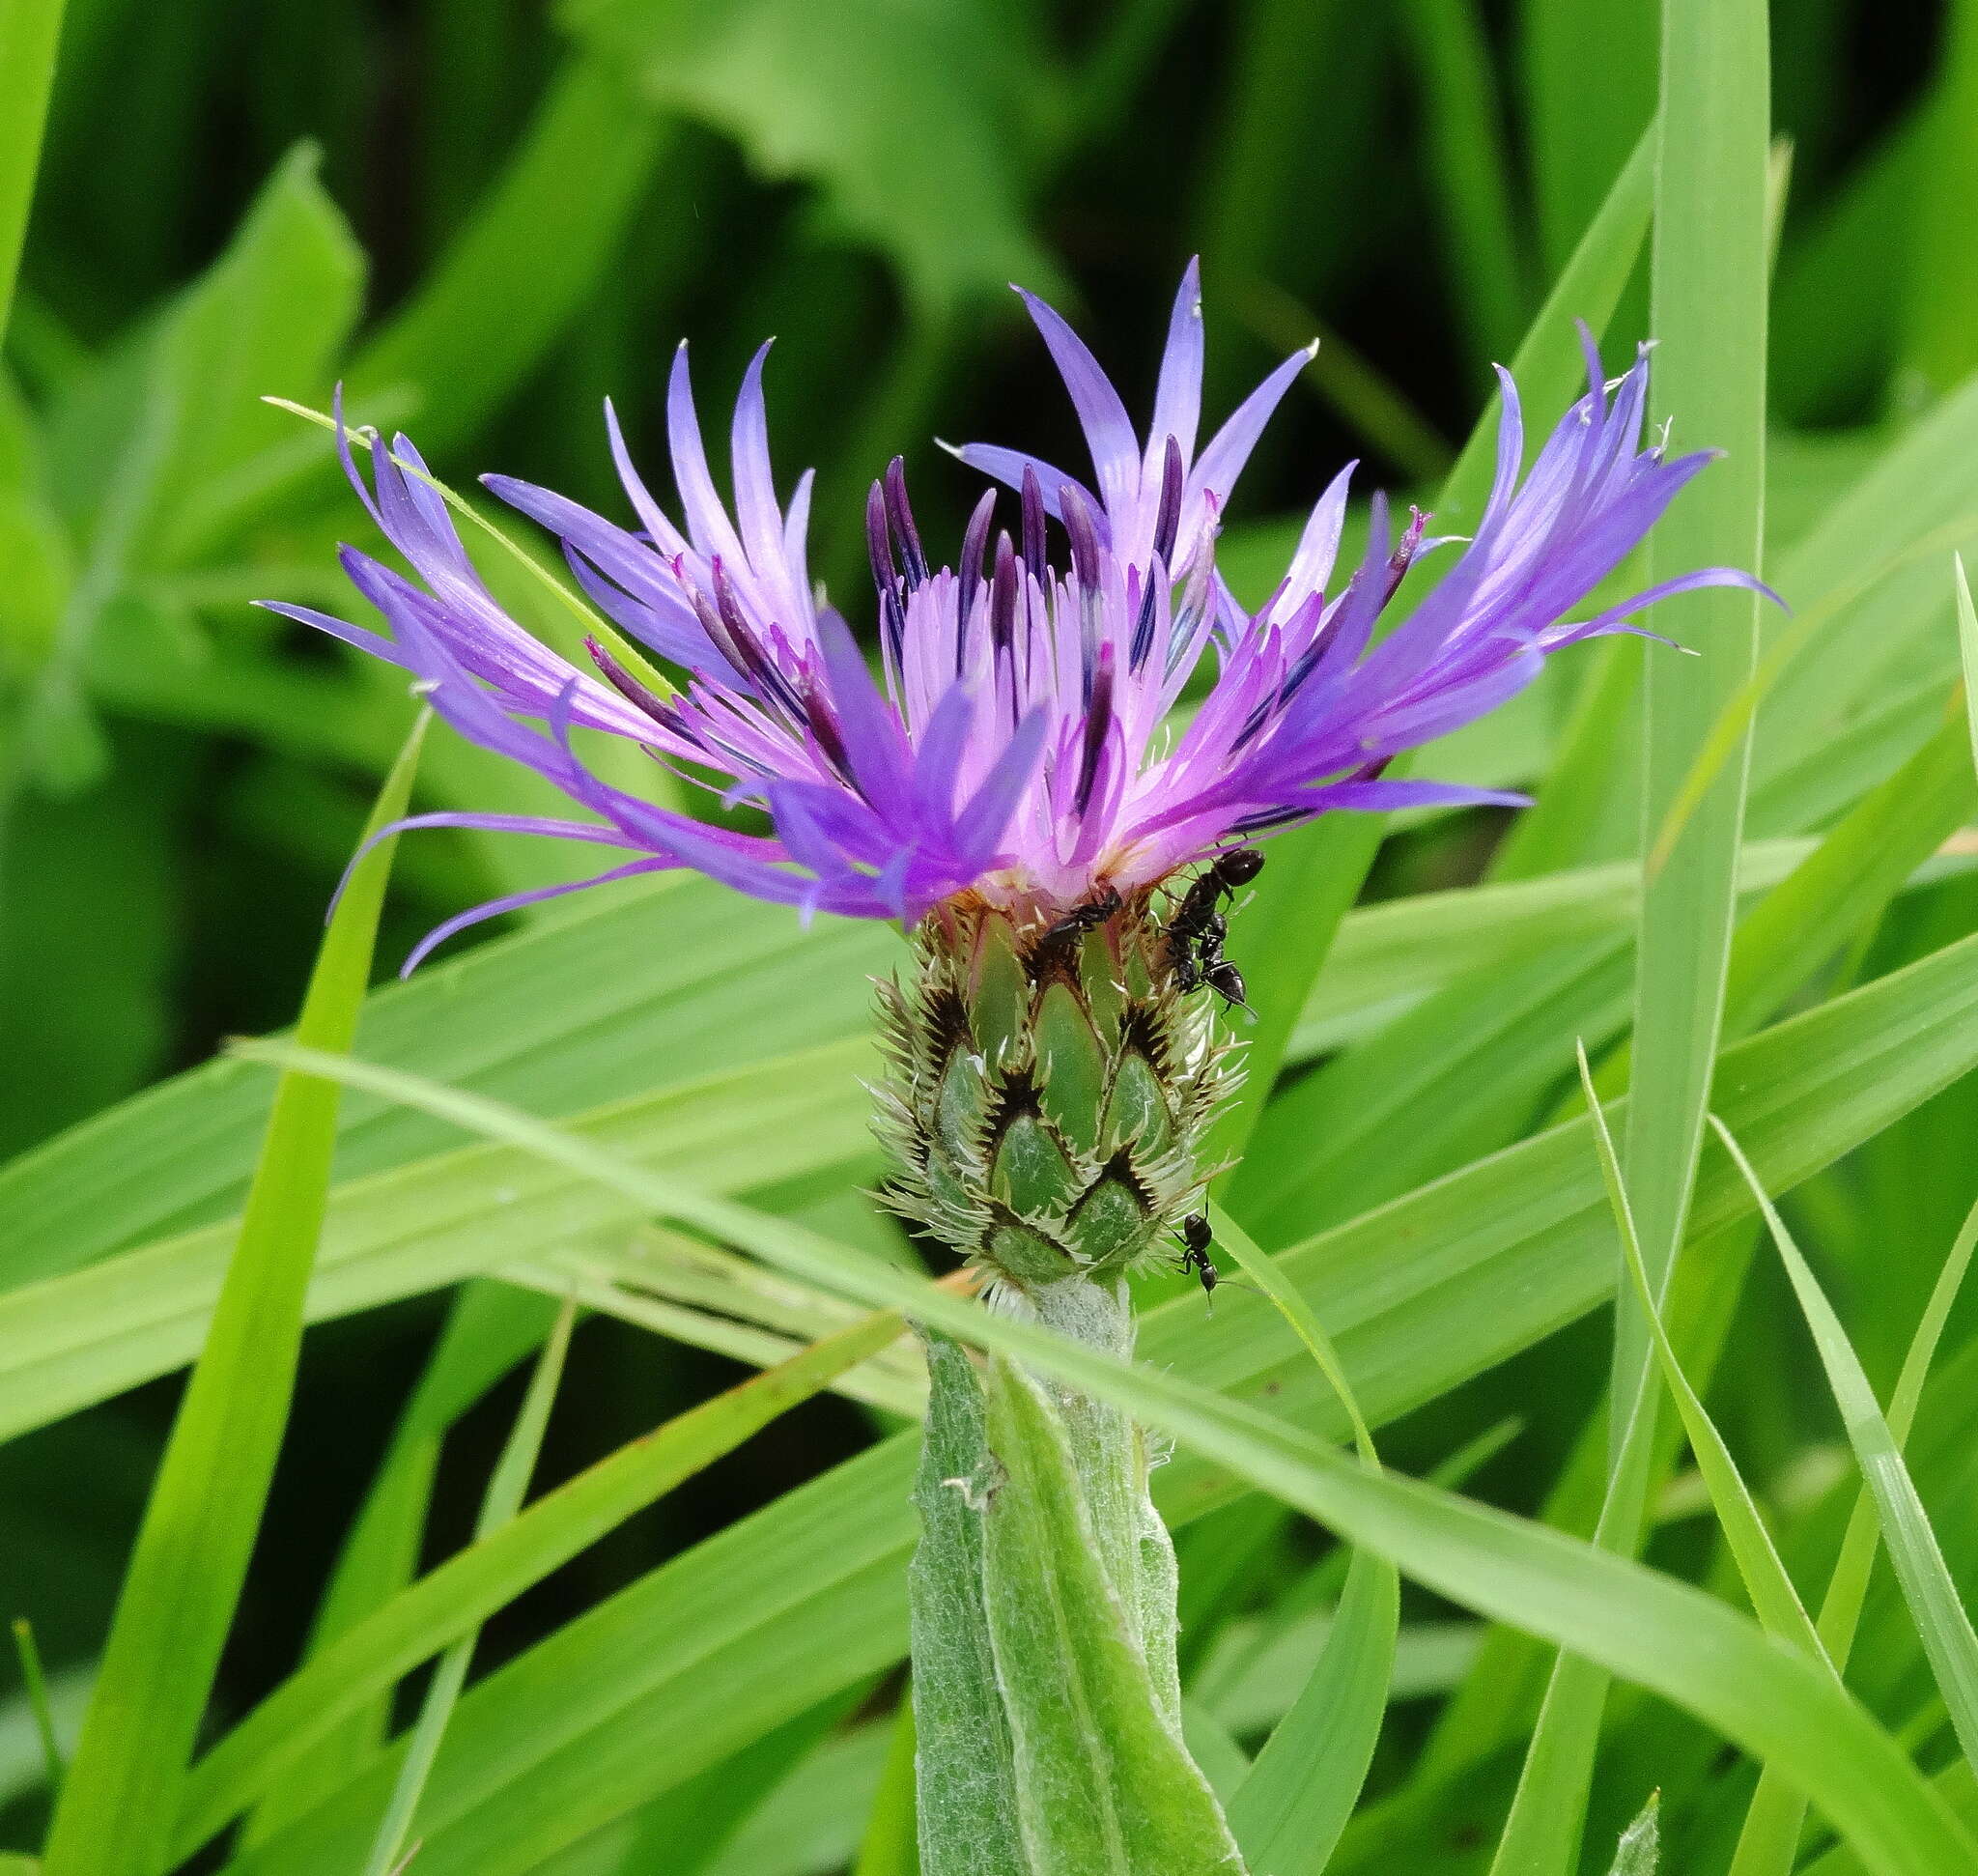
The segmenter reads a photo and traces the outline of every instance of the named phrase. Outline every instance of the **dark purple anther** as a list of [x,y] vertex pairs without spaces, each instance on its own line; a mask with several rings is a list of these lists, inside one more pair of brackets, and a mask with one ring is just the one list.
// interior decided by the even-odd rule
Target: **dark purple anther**
[[1184,468],[1180,448],[1176,439],[1172,435],[1167,439],[1163,468],[1163,479],[1153,536],[1153,552],[1164,564],[1172,564],[1177,536],[1181,502],[1184,489]]
[[912,514],[906,489],[903,458],[895,456],[889,465],[885,479],[885,506],[900,547],[906,574],[906,591],[910,593],[927,579],[928,565]]
[[958,613],[964,625],[972,611],[976,592],[981,583],[981,570],[997,499],[997,492],[992,489],[983,494],[972,514],[964,534],[959,564]]
[[1022,556],[1028,574],[1042,585],[1047,582],[1045,513],[1042,491],[1033,468],[1026,465],[1021,493]]
[[636,677],[593,637],[586,636],[583,641],[585,650],[598,670],[619,694],[662,727],[692,742],[699,742],[681,714]]
[[1088,809],[1097,780],[1100,759],[1112,723],[1114,672],[1112,663],[1108,660],[1101,663],[1093,678],[1086,714],[1079,779],[1075,798],[1075,811],[1082,817]]
[[1016,609],[1018,597],[1018,577],[1015,553],[1007,530],[998,535],[991,587],[989,623],[992,642],[999,654],[1008,653],[1014,645]]
[[1070,543],[1073,567],[1080,584],[1088,592],[1093,592],[1099,584],[1100,554],[1094,523],[1082,496],[1068,484],[1060,489],[1060,512]]
[[1163,559],[1157,556],[1144,578],[1129,655],[1129,670],[1137,674],[1144,664],[1151,650],[1155,633],[1157,585],[1167,580]]
[[881,483],[876,480],[870,487],[866,508],[866,536],[874,584],[880,602],[882,630],[896,669],[904,640],[905,624],[899,578],[893,560],[888,526],[887,502]]

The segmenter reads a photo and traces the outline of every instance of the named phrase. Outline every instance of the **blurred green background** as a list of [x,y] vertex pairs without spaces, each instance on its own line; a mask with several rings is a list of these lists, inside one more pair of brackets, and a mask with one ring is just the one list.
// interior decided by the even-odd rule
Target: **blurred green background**
[[[608,393],[659,481],[661,388],[674,341],[689,335],[711,431],[752,347],[775,332],[770,412],[780,476],[817,464],[816,563],[860,618],[862,485],[897,448],[907,451],[927,533],[948,539],[972,490],[930,438],[985,436],[1075,458],[1060,390],[1004,282],[1054,294],[1134,396],[1145,393],[1179,268],[1202,254],[1216,406],[1316,330],[1327,341],[1245,480],[1231,541],[1308,501],[1346,455],[1397,491],[1431,487],[1652,111],[1656,10],[1645,0],[576,0],[559,10],[507,0],[71,0],[0,407],[0,668],[6,697],[0,840],[0,1158],[210,1055],[220,1037],[291,1019],[331,889],[410,712],[399,680],[247,606],[261,595],[344,608],[332,547],[362,523],[315,433],[253,401],[270,391],[321,406],[344,380],[358,420],[404,424],[449,482],[503,469],[616,511],[599,408]],[[1978,5],[1897,0],[1785,0],[1773,10],[1780,220],[1773,331],[1774,523],[1788,536],[1902,420],[1978,363]],[[422,1301],[318,1330],[225,1693],[238,1704],[282,1670],[437,1317]],[[0,1451],[0,1613],[29,1612],[59,1673],[97,1645],[176,1380],[66,1421]],[[856,1410],[821,1402],[615,1535],[494,1625],[498,1654],[862,1441]],[[556,1421],[558,1471],[638,1432],[732,1371],[597,1322],[582,1393]],[[568,857],[466,837],[420,836],[401,852],[382,952],[393,964],[425,926],[486,893],[557,876]],[[1441,823],[1389,851],[1382,890],[1465,878],[1496,823]],[[438,736],[421,777],[426,805],[509,806],[523,782]],[[1882,939],[1894,957],[1968,927],[1966,897],[1917,895]],[[441,1492],[434,1544],[452,1545],[471,1515],[472,1462]],[[1529,1500],[1555,1454],[1529,1448],[1499,1496]],[[499,1392],[465,1432],[485,1449],[514,1408]],[[1638,289],[1608,334],[1611,360],[1646,323]],[[1954,1221],[1969,1176],[1927,1202]]]

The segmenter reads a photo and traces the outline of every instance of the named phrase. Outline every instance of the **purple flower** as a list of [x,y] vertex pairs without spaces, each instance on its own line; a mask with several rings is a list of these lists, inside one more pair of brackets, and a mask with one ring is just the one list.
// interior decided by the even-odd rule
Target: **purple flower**
[[[758,352],[732,416],[733,511],[710,477],[681,347],[668,387],[668,438],[684,529],[663,510],[633,467],[608,406],[609,440],[636,532],[526,482],[489,476],[494,493],[559,535],[577,582],[629,641],[681,678],[670,692],[592,639],[585,671],[535,640],[489,594],[410,441],[375,448],[375,495],[342,443],[347,472],[416,580],[347,547],[342,563],[391,637],[296,606],[274,608],[409,669],[436,711],[471,740],[536,768],[592,818],[578,820],[455,812],[415,815],[401,826],[462,826],[585,840],[627,856],[594,882],[687,866],[771,901],[911,924],[960,893],[1053,918],[1103,888],[1147,887],[1227,842],[1339,810],[1522,801],[1514,794],[1379,776],[1391,758],[1476,718],[1530,683],[1549,651],[1617,630],[1649,602],[1703,585],[1758,585],[1729,568],[1689,573],[1579,622],[1565,622],[1710,458],[1641,449],[1647,355],[1610,385],[1588,341],[1589,384],[1520,480],[1523,436],[1516,387],[1504,372],[1495,484],[1472,540],[1427,542],[1420,513],[1398,534],[1378,494],[1360,565],[1334,579],[1351,465],[1320,497],[1280,585],[1254,613],[1238,605],[1215,570],[1219,519],[1250,451],[1308,354],[1284,362],[1198,452],[1203,329],[1193,264],[1176,299],[1145,440],[1088,349],[1051,307],[1024,296],[1070,393],[1093,458],[1090,486],[1018,451],[972,443],[955,454],[1015,491],[1013,526],[998,528],[994,489],[975,507],[954,567],[929,564],[897,458],[867,502],[883,675],[873,677],[845,621],[810,584],[805,556],[811,475],[779,506],[772,476]],[[688,779],[765,810],[773,834],[745,833],[659,808],[593,774],[572,746],[575,728],[631,739]],[[1375,625],[1418,558],[1459,544],[1449,569],[1403,621],[1376,640]],[[438,926],[409,963],[465,925],[574,886],[492,900]]]

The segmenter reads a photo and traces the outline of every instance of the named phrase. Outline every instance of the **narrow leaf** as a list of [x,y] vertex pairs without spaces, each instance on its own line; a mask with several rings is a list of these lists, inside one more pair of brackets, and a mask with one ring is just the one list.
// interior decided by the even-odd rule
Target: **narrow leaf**
[[[478,1623],[466,1631],[440,1659],[423,1701],[380,1831],[365,1867],[365,1876],[393,1876],[405,1855],[408,1835],[434,1760],[464,1684],[479,1634]],[[575,1304],[566,1303],[556,1320],[532,1375],[529,1386],[488,1485],[475,1526],[475,1540],[483,1540],[514,1520],[536,1465],[562,1374],[576,1314]]]
[[[47,1876],[148,1876],[161,1865],[193,1742],[244,1577],[289,1412],[307,1290],[329,1184],[340,1086],[303,1072],[282,1077],[231,1265],[148,1504],[45,1853]],[[386,839],[365,855],[349,881],[319,952],[296,1033],[309,1047],[331,1054],[350,1047],[367,982],[393,842]],[[427,719],[422,716],[381,792],[366,837],[404,814]]]
[[1894,1435],[1843,1325],[1736,1139],[1713,1115],[1715,1130],[1752,1188],[1808,1322],[1851,1446],[1877,1506],[1884,1544],[1967,1762],[1978,1772],[1978,1641]]

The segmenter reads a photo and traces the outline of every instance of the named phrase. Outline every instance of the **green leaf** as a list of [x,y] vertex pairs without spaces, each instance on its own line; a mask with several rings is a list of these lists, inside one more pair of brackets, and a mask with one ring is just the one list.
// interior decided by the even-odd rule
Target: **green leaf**
[[1894,1435],[1839,1319],[1733,1134],[1719,1120],[1712,1123],[1753,1189],[1806,1319],[1862,1473],[1876,1505],[1884,1544],[1967,1762],[1978,1773],[1978,1641]]
[[[1769,128],[1767,21],[1760,0],[1664,0],[1652,270],[1653,326],[1661,346],[1651,391],[1685,448],[1708,442],[1728,455],[1659,525],[1649,549],[1651,582],[1709,565],[1758,569],[1763,536],[1767,265],[1766,196]],[[1647,872],[1637,959],[1633,1066],[1625,1157],[1651,1289],[1660,1292],[1684,1234],[1719,1035],[1744,808],[1745,763],[1738,760],[1700,802],[1664,860]],[[1563,1876],[1576,1861],[1607,1679],[1594,1657],[1557,1663],[1492,1868],[1503,1876]],[[1645,825],[1654,825],[1759,650],[1755,599],[1722,591],[1703,596],[1682,628],[1707,650],[1699,661],[1649,656],[1643,681]],[[1624,1296],[1618,1311],[1609,1405],[1609,1492],[1597,1540],[1628,1554],[1636,1548],[1655,1438],[1655,1397],[1646,1386],[1650,1355],[1641,1319]]]
[[1610,1876],[1656,1876],[1659,1868],[1659,1794],[1652,1794],[1642,1811],[1621,1835]]
[[[148,1876],[160,1865],[198,1725],[245,1573],[288,1415],[308,1285],[326,1202],[340,1086],[300,1073],[284,1077],[276,1093],[263,1155],[199,1360],[182,1403],[136,1543],[71,1770],[55,1813],[43,1862],[53,1876]],[[330,924],[309,982],[297,1034],[309,1047],[331,1052],[351,1046],[366,983],[393,843],[385,839],[359,861]],[[366,836],[401,816],[409,800],[426,719],[422,716],[379,797]]]
[[[333,1061],[292,1046],[252,1044],[253,1053],[384,1089],[638,1196],[654,1210],[749,1245],[780,1267],[874,1306],[905,1309],[942,1329],[1043,1371],[1179,1439],[1403,1567],[1436,1591],[1541,1634],[1688,1707],[1750,1750],[1791,1765],[1875,1869],[1899,1876],[1978,1869],[1975,1844],[1899,1748],[1820,1667],[1768,1642],[1753,1625],[1702,1592],[1565,1536],[1427,1487],[1370,1472],[1305,1432],[1159,1370],[1128,1366],[1092,1349],[971,1303],[847,1247],[655,1177],[509,1109],[342,1057]],[[1006,1422],[1028,1415],[1003,1396]]]
[[[1978,1207],[1972,1208],[1957,1236],[1911,1338],[1887,1412],[1890,1433],[1899,1448],[1906,1446],[1945,1323],[1978,1248]],[[1823,1643],[1837,1665],[1845,1665],[1856,1633],[1879,1542],[1879,1526],[1874,1495],[1864,1487],[1858,1495],[1831,1573],[1817,1625]],[[1730,1876],[1789,1876],[1796,1860],[1807,1803],[1805,1796],[1768,1767],[1762,1772],[1738,1842]]]
[[797,0],[564,0],[562,21],[598,59],[629,73],[653,100],[697,116],[734,136],[766,177],[807,179],[822,187],[835,219],[852,238],[892,258],[909,289],[928,309],[999,289],[1012,277],[1046,291],[1056,272],[1026,229],[1021,207],[1022,153],[1047,97],[1048,71],[1012,20],[1001,31],[995,10],[936,7],[923,0],[850,0],[825,13]]
[[1825,1664],[1826,1654],[1731,1453],[1685,1373],[1663,1321],[1662,1303],[1649,1280],[1620,1163],[1583,1047],[1578,1056],[1581,1083],[1588,1102],[1603,1175],[1618,1228],[1625,1263],[1666,1385],[1676,1402],[1688,1441],[1756,1614],[1766,1631]]
[[1253,1866],[1279,1876],[1318,1876],[1329,1861],[1364,1786],[1377,1739],[1393,1673],[1399,1612],[1399,1579],[1391,1564],[1373,1552],[1356,1549],[1321,1655],[1290,1709],[1278,1723],[1229,1805],[1230,1825]]
[[1131,1876],[1153,1868],[1178,1876],[1239,1875],[1243,1866],[1219,1805],[1163,1710],[1124,1591],[1106,1569],[1061,1415],[1042,1386],[1012,1362],[992,1356],[986,1393],[986,1443],[1003,1469],[999,1481],[981,1480],[982,1584],[990,1640],[1009,1720],[1025,1867],[1036,1876]]
[[[473,1625],[449,1647],[437,1665],[402,1760],[397,1780],[365,1868],[365,1876],[392,1876],[401,1866],[401,1857],[434,1760],[457,1702],[479,1636],[479,1626]],[[473,1533],[481,1541],[514,1521],[535,1468],[561,1377],[576,1315],[575,1304],[567,1302],[558,1316],[535,1368],[526,1394],[486,1489]]]

